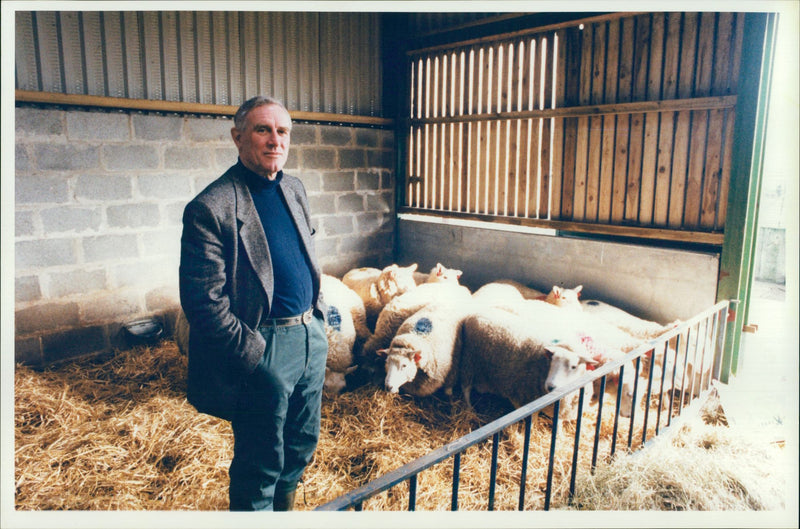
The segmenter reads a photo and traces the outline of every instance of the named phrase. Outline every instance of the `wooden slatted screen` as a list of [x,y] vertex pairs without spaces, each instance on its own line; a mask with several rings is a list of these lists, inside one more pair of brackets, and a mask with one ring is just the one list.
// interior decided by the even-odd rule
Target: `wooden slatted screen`
[[591,226],[650,228],[651,237],[691,240],[684,234],[712,234],[702,241],[721,244],[725,218],[744,15],[736,13],[649,13],[645,14],[616,14],[559,26],[411,52],[409,56],[410,102],[405,200],[408,210],[471,215],[495,221],[513,221],[589,232]]

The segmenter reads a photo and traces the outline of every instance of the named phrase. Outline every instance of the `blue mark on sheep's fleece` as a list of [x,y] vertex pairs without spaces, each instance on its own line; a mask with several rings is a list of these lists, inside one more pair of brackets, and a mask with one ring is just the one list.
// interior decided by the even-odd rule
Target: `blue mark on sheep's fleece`
[[593,301],[588,301],[587,304],[593,306],[598,306],[599,304],[599,302],[597,301],[591,300]]
[[414,332],[417,334],[426,335],[431,333],[433,327],[432,323],[430,319],[425,317],[421,317],[416,323],[414,327]]
[[329,306],[328,308],[326,321],[327,321],[328,326],[332,328],[336,331],[341,331],[341,316],[338,309],[334,306]]

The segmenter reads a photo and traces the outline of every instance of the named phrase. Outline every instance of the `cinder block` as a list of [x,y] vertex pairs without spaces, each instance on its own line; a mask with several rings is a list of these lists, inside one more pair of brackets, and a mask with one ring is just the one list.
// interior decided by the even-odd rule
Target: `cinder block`
[[157,169],[160,164],[160,157],[156,147],[149,145],[127,145],[104,145],[102,150],[104,162],[107,169],[113,171],[121,171],[134,172],[145,169]]
[[98,230],[102,221],[100,209],[94,208],[70,207],[66,206],[42,210],[40,214],[42,221],[44,231],[48,234],[64,232],[82,232],[88,230]]
[[70,171],[99,168],[100,163],[100,148],[97,146],[90,146],[70,144],[57,144],[43,143],[34,146],[34,157],[37,167],[44,170],[65,171]]
[[337,213],[344,213],[363,212],[365,208],[364,203],[365,201],[363,196],[355,193],[351,193],[347,194],[343,194],[337,198]]
[[169,169],[202,169],[211,167],[209,149],[205,147],[174,146],[176,147],[168,147],[165,152],[165,167]]
[[139,301],[139,297],[134,291],[120,290],[99,294],[88,297],[80,301],[81,324],[88,324],[113,321],[118,321],[122,318],[129,318],[143,312],[144,308]]
[[160,215],[158,205],[146,203],[139,203],[135,204],[126,204],[107,207],[107,219],[109,227],[122,227],[137,228],[145,226],[157,226],[160,222]]
[[39,277],[32,275],[15,278],[15,302],[26,302],[35,301],[41,298],[41,291]]
[[354,229],[353,221],[351,216],[328,216],[320,218],[320,223],[323,233],[327,236],[344,235],[353,233]]
[[32,108],[15,108],[15,133],[17,137],[59,136],[63,134],[65,129],[64,124],[65,112],[61,110],[42,109]]
[[140,115],[132,115],[132,121],[134,133],[134,138],[139,139],[153,141],[159,141],[168,140],[177,141],[182,140],[184,117],[172,116]]
[[14,362],[32,366],[41,366],[43,362],[41,339],[38,337],[15,338],[15,343]]
[[138,254],[136,235],[132,234],[126,234],[124,235],[105,235],[93,237],[87,237],[82,240],[84,259],[87,262],[94,262],[127,258],[136,257]]
[[379,147],[381,142],[381,131],[377,129],[369,129],[361,128],[356,130],[356,145],[364,147]]
[[181,236],[181,228],[176,226],[168,229],[146,232],[141,235],[144,256],[162,256],[166,255],[173,256],[179,256],[180,252]]
[[104,269],[96,269],[94,270],[77,270],[65,272],[51,273],[49,283],[49,295],[53,298],[58,298],[74,294],[89,293],[107,288],[106,273]]
[[360,235],[354,236],[342,237],[339,246],[339,251],[341,254],[364,253],[369,253],[371,250],[369,240],[359,234]]
[[19,241],[15,243],[15,263],[18,270],[22,270],[30,268],[42,268],[52,266],[75,264],[77,263],[77,258],[73,239],[59,238],[57,239],[47,239],[27,241]]
[[388,213],[393,211],[394,201],[394,197],[392,193],[388,192],[380,192],[382,193],[368,194],[366,197],[366,211],[373,212]]
[[395,134],[393,130],[382,129],[380,132],[380,147],[393,151],[395,147]]
[[357,181],[356,189],[361,190],[376,190],[380,189],[380,174],[371,172],[359,171],[356,175],[356,183]]
[[344,169],[357,169],[366,167],[367,156],[366,158],[367,151],[364,149],[341,149],[338,151],[339,157],[339,168]]
[[66,303],[46,303],[38,304],[15,311],[15,330],[17,335],[22,335],[61,328],[62,327],[74,327],[78,325],[79,321],[79,310],[78,305],[74,302]]
[[31,211],[15,211],[15,236],[18,237],[34,235],[35,233],[34,213]]
[[50,203],[66,203],[69,199],[69,188],[67,179],[60,176],[41,176],[35,175],[21,176],[17,175],[15,179],[15,199],[17,204]]
[[364,213],[356,216],[356,223],[358,234],[365,235],[379,231],[383,228],[385,216],[379,213]]
[[367,166],[380,168],[393,169],[394,167],[394,153],[390,150],[367,150]]
[[291,145],[314,145],[318,143],[318,136],[317,132],[319,127],[315,125],[305,124],[294,124],[291,133]]
[[341,146],[350,145],[353,139],[353,129],[349,127],[331,126],[319,126],[321,145]]
[[234,125],[232,118],[191,118],[187,119],[185,124],[186,136],[188,140],[195,142],[228,141],[232,143],[231,129]]
[[336,196],[333,194],[318,194],[309,196],[309,205],[312,215],[319,215],[334,214],[336,211]]
[[[385,171],[381,172],[381,189],[390,190],[394,193],[394,180],[393,173],[390,169],[389,171]],[[394,200],[392,198],[392,203]]]
[[184,197],[188,198],[191,194],[191,178],[184,174],[148,174],[146,175],[141,175],[137,178],[138,190],[141,195],[145,197],[164,198],[179,198]]
[[[318,169],[329,170],[334,168],[336,150],[332,148],[326,147],[305,147],[300,150],[302,163],[302,167],[309,169]],[[297,149],[294,153],[298,154]]]
[[327,257],[335,257],[338,253],[338,245],[339,239],[331,237],[325,238],[321,238],[317,237],[315,242],[316,254],[320,259]]
[[128,141],[131,136],[129,114],[125,113],[83,112],[71,112],[66,112],[67,135],[70,140],[101,140],[105,142],[112,141]]
[[164,208],[164,220],[167,225],[182,225],[183,212],[188,201],[180,201],[175,203],[167,204]]
[[15,147],[15,156],[14,169],[17,174],[26,172],[30,171],[33,167],[31,163],[30,157],[28,153],[26,145],[17,144]]
[[108,342],[103,326],[90,326],[57,332],[42,336],[42,348],[44,363],[48,364],[71,358],[104,351],[108,348]]
[[179,247],[175,247],[175,252],[171,259],[162,257],[141,259],[111,266],[111,271],[114,285],[118,288],[132,287],[140,290],[144,287],[150,287],[154,285],[177,284],[178,280],[179,256]]
[[130,199],[132,196],[132,186],[130,177],[117,175],[104,174],[102,175],[82,175],[77,177],[75,183],[75,195],[78,199],[94,201],[109,201]]
[[218,147],[213,150],[214,162],[214,168],[221,174],[230,167],[237,163],[238,155],[238,151],[231,140],[230,147]]
[[322,191],[322,175],[316,172],[302,170],[297,173],[288,171],[286,172],[299,178],[302,182],[307,192],[312,193]]
[[344,171],[346,172],[326,173],[322,176],[322,187],[323,191],[355,191],[355,176],[353,172]]

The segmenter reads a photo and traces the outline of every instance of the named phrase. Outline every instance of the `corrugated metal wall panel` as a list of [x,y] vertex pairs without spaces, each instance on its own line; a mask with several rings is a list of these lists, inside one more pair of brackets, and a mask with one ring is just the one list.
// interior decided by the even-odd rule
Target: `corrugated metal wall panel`
[[379,13],[259,12],[174,12],[160,11],[130,12],[33,12],[16,13],[16,88],[24,90],[227,105],[235,105],[249,97],[262,93],[281,99],[292,110],[378,116],[382,110]]

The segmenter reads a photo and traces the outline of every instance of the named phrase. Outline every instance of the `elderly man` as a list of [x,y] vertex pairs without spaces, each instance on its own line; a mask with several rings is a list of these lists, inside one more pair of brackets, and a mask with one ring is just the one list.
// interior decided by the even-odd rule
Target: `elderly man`
[[288,111],[276,100],[259,95],[243,103],[235,115],[231,135],[239,151],[239,161],[194,198],[184,209],[181,249],[180,280],[181,304],[190,326],[187,399],[197,410],[232,421],[234,452],[229,472],[230,510],[292,510],[297,485],[316,448],[319,435],[321,399],[328,345],[324,325],[325,307],[320,295],[320,268],[316,260],[306,192],[300,180],[281,171],[288,157],[292,124]]

